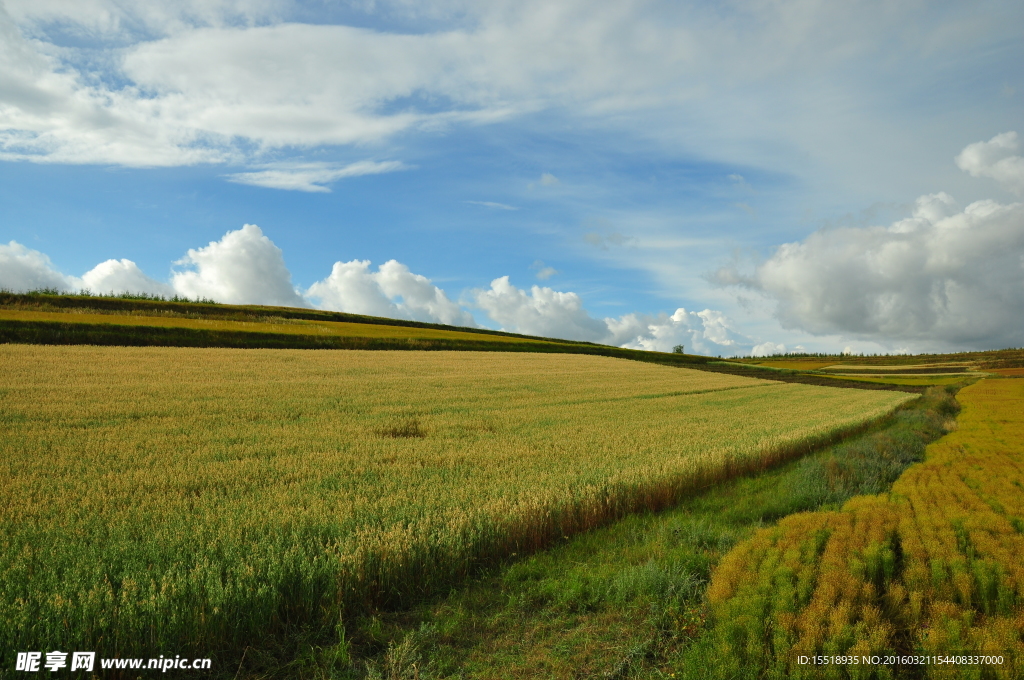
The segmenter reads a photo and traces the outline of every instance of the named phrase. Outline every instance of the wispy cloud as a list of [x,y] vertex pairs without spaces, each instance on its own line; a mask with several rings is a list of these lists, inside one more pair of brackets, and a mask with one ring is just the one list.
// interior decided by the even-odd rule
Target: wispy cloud
[[284,164],[276,165],[260,171],[230,174],[226,176],[230,182],[276,189],[326,193],[331,191],[326,185],[340,179],[365,175],[380,174],[409,169],[408,166],[399,161],[386,161],[380,162],[364,160],[340,167],[324,163]]
[[616,232],[611,233],[606,236],[596,232],[589,232],[583,236],[585,242],[603,250],[608,250],[610,246],[618,247],[627,246],[637,246],[637,239],[634,237],[624,236],[623,234]]
[[742,210],[752,217],[757,217],[757,212],[755,208],[744,202],[737,202],[733,205]]
[[531,182],[526,186],[530,189],[532,189],[539,185],[543,187],[553,187],[561,184],[560,179],[554,175],[545,171],[537,181]]
[[510,211],[515,211],[521,209],[518,207],[497,202],[468,200],[465,203],[496,209]]
[[535,277],[539,280],[546,280],[559,273],[555,268],[548,266],[541,260],[536,260],[530,268],[536,271]]

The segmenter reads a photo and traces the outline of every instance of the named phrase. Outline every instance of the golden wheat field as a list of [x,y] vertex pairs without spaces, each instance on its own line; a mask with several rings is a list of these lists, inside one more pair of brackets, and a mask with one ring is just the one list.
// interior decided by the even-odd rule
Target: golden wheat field
[[894,409],[913,395],[781,383],[590,356],[455,352],[400,352],[0,345],[0,462],[0,507],[0,646],[10,649],[94,649],[112,655],[239,649],[265,636],[307,625],[330,625],[363,606],[405,603],[449,585],[482,562],[527,551],[630,512],[664,506],[686,492],[744,470],[761,467]]
[[838,677],[839,669],[798,664],[797,656],[913,654],[927,658],[990,657],[991,663],[931,663],[921,667],[859,668],[850,677],[895,671],[903,675],[943,678],[991,677],[1018,678],[1024,670],[1024,436],[1024,380],[984,380],[959,392],[963,408],[956,429],[928,447],[926,461],[909,468],[893,486],[891,494],[853,499],[838,513],[803,513],[783,519],[777,527],[763,530],[731,552],[717,570],[708,594],[721,623],[717,635],[723,654],[740,667],[762,668],[780,677]]

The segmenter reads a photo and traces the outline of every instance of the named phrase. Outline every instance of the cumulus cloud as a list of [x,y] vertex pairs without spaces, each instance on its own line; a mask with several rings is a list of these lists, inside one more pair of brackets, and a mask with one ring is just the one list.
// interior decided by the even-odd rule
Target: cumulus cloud
[[592,318],[583,307],[582,299],[574,292],[559,292],[547,287],[533,286],[529,292],[517,288],[510,283],[508,275],[492,280],[490,289],[473,291],[472,299],[475,306],[485,311],[490,318],[506,329],[526,334],[586,341],[601,342],[607,334],[607,327],[602,321]]
[[144,293],[168,296],[175,295],[172,287],[146,276],[134,261],[125,259],[117,260],[111,259],[97,265],[80,278],[62,273],[54,268],[48,256],[11,240],[7,245],[0,244],[0,288],[16,292],[23,292],[45,288],[73,292],[85,289],[100,294],[117,293]]
[[230,182],[277,189],[326,193],[331,191],[326,185],[343,178],[374,174],[382,174],[407,169],[406,165],[398,161],[377,162],[364,160],[340,168],[326,163],[282,164],[261,171],[237,173],[226,175]]
[[975,202],[960,210],[949,195],[941,193],[920,197],[912,216],[885,227],[845,228],[818,231],[801,242],[784,244],[747,279],[733,278],[763,291],[778,301],[777,316],[785,328],[798,328],[817,334],[841,334],[882,341],[914,341],[920,346],[978,347],[1017,346],[1024,335],[1024,204],[1002,205],[989,199]]
[[14,292],[23,292],[36,289],[47,288],[62,290],[74,290],[80,287],[80,281],[72,277],[68,277],[54,269],[49,257],[41,252],[30,249],[12,240],[6,245],[0,244],[0,288]]
[[145,275],[135,262],[127,259],[116,260],[110,259],[99,264],[82,276],[81,281],[83,287],[94,293],[102,294],[115,293],[143,293],[168,297],[174,296],[175,292],[173,288],[167,284],[155,280]]
[[316,301],[320,308],[359,314],[397,318],[473,327],[477,325],[470,314],[448,298],[444,291],[433,285],[428,278],[411,272],[406,265],[391,260],[379,266],[376,272],[370,271],[370,260],[353,260],[349,262],[335,262],[330,276],[313,284],[306,292],[306,296]]
[[776,343],[769,341],[754,346],[751,351],[751,356],[756,357],[765,357],[777,355],[786,354],[787,350],[786,345],[782,343]]
[[[780,245],[771,257],[746,274],[734,263],[707,276],[713,283],[759,291],[776,304],[775,315],[784,328],[871,341],[906,351],[909,343],[920,349],[955,349],[1018,346],[1024,334],[1024,204],[980,200],[961,208],[950,194],[942,192],[919,197],[910,216],[885,226],[825,228],[798,242]],[[973,175],[991,177],[1014,191],[1024,188],[1024,164],[1017,154],[1017,135],[1011,131],[965,147],[956,159],[957,166]],[[774,343],[761,343],[754,351],[769,352]]]
[[988,177],[994,179],[1009,190],[1019,195],[1024,194],[1024,158],[1015,153],[1018,149],[1018,137],[1016,132],[1010,131],[995,136],[987,142],[979,142],[968,145],[955,159],[959,168],[976,177]]
[[246,224],[241,230],[230,231],[219,241],[212,242],[206,247],[189,250],[185,257],[174,263],[191,268],[173,273],[171,286],[182,295],[191,298],[207,298],[229,304],[256,304],[303,307],[308,305],[292,286],[290,273],[285,265],[282,252],[256,225]]
[[722,312],[708,309],[698,312],[688,311],[684,308],[679,308],[672,314],[648,315],[630,314],[614,319],[610,318],[604,319],[610,331],[609,344],[642,350],[668,352],[681,343],[688,353],[711,355],[733,355],[746,354],[753,342],[733,327],[732,323]]
[[302,294],[294,289],[280,249],[255,225],[247,224],[204,247],[189,250],[185,257],[174,263],[186,269],[174,272],[170,285],[150,278],[132,261],[111,259],[99,264],[79,278],[66,275],[56,270],[47,256],[13,241],[0,247],[0,288],[17,292],[46,288],[71,291],[88,290],[94,293],[146,293],[171,297],[205,298],[228,304],[250,304],[305,307],[313,305],[325,309],[378,316],[473,327],[477,325],[471,314],[451,299],[426,277],[411,272],[407,266],[392,259],[371,272],[369,261],[336,262],[329,277],[315,283]]
[[[285,306],[315,306],[327,310],[472,327],[478,326],[472,315],[424,276],[411,272],[406,265],[390,259],[373,271],[369,260],[336,261],[329,276],[313,284],[302,295],[294,289],[280,249],[255,225],[247,224],[202,248],[192,249],[175,265],[187,267],[173,273],[170,285],[148,277],[131,259],[105,260],[79,278],[57,272],[47,256],[13,241],[0,247],[0,288],[17,292],[47,287],[71,291],[87,289],[95,293],[139,293],[209,299],[228,304],[255,304]],[[503,329],[524,334],[586,341],[653,351],[669,351],[681,343],[693,354],[745,354],[753,344],[720,312],[708,309],[696,313],[679,308],[671,315],[628,314],[617,318],[598,319],[590,315],[578,294],[534,285],[529,291],[516,288],[506,275],[492,281],[489,289],[470,291],[467,303],[482,311]],[[554,270],[538,260],[534,266],[541,278]]]
[[680,307],[671,315],[664,314],[656,315],[629,314],[616,318],[595,319],[584,307],[580,296],[572,292],[559,292],[547,287],[534,286],[528,291],[516,288],[506,276],[493,280],[489,289],[472,291],[472,305],[482,310],[505,330],[527,334],[587,341],[644,350],[667,352],[682,343],[690,353],[715,354],[744,354],[752,344],[750,340],[734,329],[731,323],[721,312],[707,309],[700,312],[690,312]]

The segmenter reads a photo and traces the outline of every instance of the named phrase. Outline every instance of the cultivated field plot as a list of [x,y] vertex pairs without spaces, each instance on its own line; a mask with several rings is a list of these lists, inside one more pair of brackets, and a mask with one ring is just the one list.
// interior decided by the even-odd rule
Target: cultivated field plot
[[772,368],[779,368],[795,370],[818,370],[832,365],[836,362],[828,360],[824,361],[804,360],[784,359],[782,360],[768,360],[753,362],[756,365]]
[[974,377],[980,377],[984,375],[980,373],[962,374],[952,375],[906,375],[884,376],[860,376],[838,375],[829,376],[837,379],[858,382],[896,385],[919,386],[944,386],[963,382],[965,378]]
[[454,352],[386,352],[0,345],[0,419],[2,423],[0,491],[0,648],[97,650],[109,656],[179,653],[228,654],[304,625],[330,626],[366,605],[402,604],[444,587],[483,561],[522,552],[637,509],[665,506],[687,490],[763,465],[890,411],[913,395],[788,384],[590,356]]
[[65,311],[44,311],[0,309],[0,320],[97,324],[109,324],[117,326],[148,326],[164,328],[185,328],[198,330],[333,336],[365,338],[466,340],[478,342],[539,342],[522,338],[466,332],[462,331],[359,323],[276,318],[268,316],[264,321],[242,321],[217,319],[190,318],[177,315],[110,313],[73,309]]
[[886,495],[854,497],[840,512],[793,514],[735,548],[720,564],[708,593],[719,622],[714,632],[723,660],[722,677],[837,677],[836,668],[798,664],[798,655],[856,656],[919,655],[943,660],[923,666],[893,664],[852,669],[851,676],[951,678],[1021,678],[1024,667],[1024,441],[1024,380],[988,379],[962,389],[958,397],[963,406],[956,430],[928,446],[926,461],[908,468]]

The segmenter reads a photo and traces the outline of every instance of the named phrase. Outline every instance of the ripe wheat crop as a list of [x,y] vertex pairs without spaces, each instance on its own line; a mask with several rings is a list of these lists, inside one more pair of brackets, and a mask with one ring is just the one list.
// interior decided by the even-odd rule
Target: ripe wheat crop
[[0,545],[0,648],[95,650],[109,656],[178,653],[217,654],[302,626],[329,626],[368,606],[403,604],[446,586],[488,560],[536,549],[556,538],[593,527],[632,511],[666,506],[688,491],[742,471],[762,467],[892,410],[912,395],[781,383],[590,356],[456,352],[386,352],[0,345],[0,464]]
[[[984,380],[959,392],[963,408],[955,430],[928,447],[926,461],[908,468],[887,494],[854,498],[840,512],[800,514],[786,518],[775,527],[762,531],[727,555],[715,574],[708,594],[719,620],[715,631],[720,651],[736,673],[756,677],[763,673],[780,677],[828,677],[914,673],[935,678],[987,677],[1016,678],[1024,671],[1024,473],[1024,380]],[[868,667],[840,669],[798,664],[799,655],[882,656],[895,653],[944,658],[951,655],[1002,656],[1003,664],[972,665],[934,664],[911,669]]]

